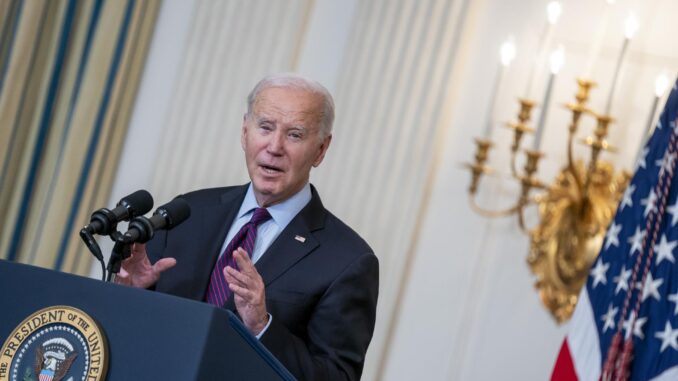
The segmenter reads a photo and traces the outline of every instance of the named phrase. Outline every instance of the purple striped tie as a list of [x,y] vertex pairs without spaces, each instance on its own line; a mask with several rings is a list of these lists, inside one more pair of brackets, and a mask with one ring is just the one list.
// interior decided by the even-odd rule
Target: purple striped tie
[[242,247],[248,254],[251,258],[257,234],[257,227],[262,223],[270,219],[272,217],[265,208],[256,208],[250,221],[241,227],[234,237],[229,243],[224,251],[217,261],[212,273],[206,294],[205,299],[210,304],[221,307],[227,302],[232,293],[226,280],[223,275],[223,269],[227,266],[238,269],[237,264],[233,257],[233,253],[238,247]]

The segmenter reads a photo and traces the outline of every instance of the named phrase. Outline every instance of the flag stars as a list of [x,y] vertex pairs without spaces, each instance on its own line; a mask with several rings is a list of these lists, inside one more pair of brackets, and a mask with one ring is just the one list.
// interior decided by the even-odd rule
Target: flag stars
[[674,315],[678,315],[678,291],[677,293],[671,294],[668,295],[667,299],[675,304],[674,311]]
[[640,155],[636,164],[636,169],[641,168],[645,169],[646,167],[646,159],[648,152],[649,154],[649,149],[648,147],[644,147]]
[[632,271],[630,269],[626,270],[624,265],[621,270],[620,275],[614,278],[614,280],[617,284],[615,292],[615,295],[621,291],[622,290],[628,290],[629,280]]
[[605,315],[604,314],[601,318],[604,322],[603,332],[605,332],[609,329],[613,329],[615,324],[615,317],[618,311],[618,307],[613,307],[612,303],[610,303],[609,307]]
[[604,263],[600,258],[595,267],[592,269],[591,274],[593,277],[593,289],[600,283],[605,285],[607,280],[606,273],[609,268],[609,263]]
[[626,189],[624,193],[620,207],[620,211],[624,211],[622,210],[627,206],[632,207],[633,205],[632,196],[635,191],[636,187],[635,184],[630,184]]
[[636,313],[632,310],[628,320],[625,320],[623,324],[623,329],[626,331],[625,338],[629,338],[632,334],[635,336],[640,338],[641,340],[644,339],[643,329],[643,325],[646,323],[647,319],[646,317],[640,318],[636,318]]
[[677,198],[673,205],[672,205],[667,208],[667,212],[672,215],[671,222],[671,227],[675,227],[674,226],[678,221],[678,198]]
[[655,210],[655,205],[657,198],[657,196],[653,189],[651,190],[647,198],[641,200],[641,204],[645,206],[644,215],[644,217],[647,217],[650,212]]
[[636,282],[636,289],[642,289],[642,294],[641,301],[644,302],[650,295],[658,301],[662,300],[661,299],[658,288],[662,285],[664,281],[660,278],[661,279],[654,280],[651,272],[648,272],[644,287],[641,286],[641,282]]
[[605,244],[605,249],[603,250],[608,250],[610,246],[619,246],[619,240],[618,236],[622,228],[622,225],[613,223],[610,227],[607,233]]
[[667,171],[672,171],[673,163],[676,157],[676,156],[675,152],[670,152],[667,150],[664,155],[662,159],[658,160],[655,161],[655,164],[660,167],[660,176],[662,175],[661,174]]
[[645,237],[646,233],[645,231],[640,229],[640,227],[636,227],[636,229],[634,235],[629,238],[627,242],[631,245],[630,251],[629,254],[632,255],[637,251],[640,252],[642,248],[643,241]]
[[668,242],[665,234],[662,235],[659,245],[655,245],[654,249],[657,254],[657,259],[656,264],[658,265],[665,259],[672,263],[675,263],[675,259],[672,253],[673,249],[678,245],[678,241],[674,241]]
[[673,329],[669,321],[665,322],[665,327],[663,331],[659,331],[654,336],[662,341],[661,345],[660,352],[662,352],[670,346],[673,350],[678,350],[678,329]]

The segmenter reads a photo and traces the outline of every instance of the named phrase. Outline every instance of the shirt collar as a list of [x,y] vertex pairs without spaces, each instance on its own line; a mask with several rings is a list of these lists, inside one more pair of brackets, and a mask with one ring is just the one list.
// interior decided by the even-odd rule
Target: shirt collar
[[[311,199],[312,195],[309,182],[301,190],[289,198],[281,202],[266,208],[270,214],[274,222],[283,230],[291,221],[308,203]],[[253,210],[259,207],[255,197],[251,182],[248,187],[247,192],[238,213],[238,219],[253,213]]]

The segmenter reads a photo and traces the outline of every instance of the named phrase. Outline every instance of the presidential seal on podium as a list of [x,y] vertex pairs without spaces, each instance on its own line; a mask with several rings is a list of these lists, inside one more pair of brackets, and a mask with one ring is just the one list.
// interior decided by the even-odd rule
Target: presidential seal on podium
[[91,317],[79,309],[68,306],[52,306],[37,311],[22,321],[7,338],[0,351],[0,381],[100,381],[105,380],[108,362],[107,342],[101,329]]

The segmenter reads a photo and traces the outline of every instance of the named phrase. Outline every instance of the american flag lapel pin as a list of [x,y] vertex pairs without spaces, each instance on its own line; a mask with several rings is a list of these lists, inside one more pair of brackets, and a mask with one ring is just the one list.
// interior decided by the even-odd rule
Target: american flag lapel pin
[[298,235],[296,235],[295,238],[295,240],[300,241],[298,242],[304,243],[306,239],[305,237]]

